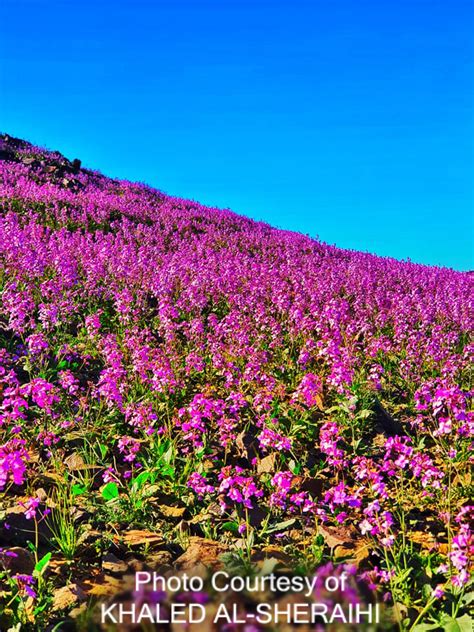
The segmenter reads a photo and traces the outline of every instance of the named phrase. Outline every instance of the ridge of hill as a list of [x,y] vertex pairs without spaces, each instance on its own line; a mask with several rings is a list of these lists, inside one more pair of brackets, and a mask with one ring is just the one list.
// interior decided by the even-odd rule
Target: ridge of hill
[[0,630],[20,625],[33,630],[81,619],[82,629],[101,629],[97,611],[83,605],[126,590],[123,577],[138,570],[166,573],[224,566],[230,574],[280,573],[333,575],[350,571],[352,589],[345,595],[318,594],[314,597],[334,606],[347,600],[381,602],[385,608],[378,630],[396,630],[400,619],[445,629],[467,629],[472,552],[472,438],[473,282],[470,274],[339,249],[305,236],[160,192],[146,185],[108,178],[54,153],[3,134],[0,138],[0,590],[7,599],[0,603]]

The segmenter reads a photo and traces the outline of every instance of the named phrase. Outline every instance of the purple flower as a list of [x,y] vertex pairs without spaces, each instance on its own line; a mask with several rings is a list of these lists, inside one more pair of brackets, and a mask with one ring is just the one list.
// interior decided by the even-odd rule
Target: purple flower
[[262,431],[257,437],[259,442],[260,447],[265,452],[272,448],[279,451],[289,451],[292,447],[292,443],[291,439],[283,435],[272,429],[265,427]]
[[35,586],[36,582],[35,578],[33,576],[25,574],[17,574],[12,577],[17,581],[19,590],[25,592],[30,598],[36,599],[37,595],[33,587]]
[[10,478],[16,485],[21,485],[24,481],[26,470],[26,463],[29,459],[28,451],[24,447],[26,443],[25,440],[17,439],[13,439],[0,446],[0,490],[4,488]]
[[124,458],[124,461],[131,463],[135,461],[137,457],[137,454],[140,449],[140,442],[132,437],[128,436],[124,436],[119,439],[118,443],[118,447]]
[[249,509],[253,508],[252,500],[263,497],[263,490],[259,489],[252,476],[242,476],[244,470],[238,466],[233,470],[229,465],[222,469],[218,476],[220,483],[218,490],[219,493],[225,495],[225,500],[221,501],[221,507],[224,511],[227,508],[229,499],[233,503]]
[[39,506],[40,502],[40,499],[36,497],[32,497],[27,500],[25,508],[26,508],[25,513],[25,517],[28,519],[32,519],[36,517],[36,511]]
[[39,333],[32,334],[26,338],[26,343],[30,356],[34,357],[40,355],[49,348],[49,344],[42,332],[37,332]]
[[208,484],[206,478],[197,472],[193,472],[190,476],[187,482],[187,486],[191,489],[201,498],[207,494],[212,493],[216,490],[212,485]]

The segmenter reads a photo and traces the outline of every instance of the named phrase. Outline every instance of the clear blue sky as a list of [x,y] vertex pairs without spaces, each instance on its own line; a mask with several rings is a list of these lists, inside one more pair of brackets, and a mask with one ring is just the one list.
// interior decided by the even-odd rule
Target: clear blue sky
[[82,159],[85,165],[117,177],[144,181],[168,193],[231,209],[280,227],[304,232],[340,246],[461,269],[474,269],[473,254],[473,9],[471,0],[195,0],[0,0],[0,130]]

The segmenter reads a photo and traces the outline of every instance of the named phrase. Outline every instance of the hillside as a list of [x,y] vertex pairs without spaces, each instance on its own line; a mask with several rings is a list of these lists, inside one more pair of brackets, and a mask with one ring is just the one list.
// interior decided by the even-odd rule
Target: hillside
[[139,569],[192,569],[199,562],[250,572],[270,558],[276,567],[304,575],[323,565],[327,574],[347,565],[365,596],[372,590],[386,607],[384,629],[396,629],[396,619],[407,619],[407,628],[425,621],[466,624],[472,537],[469,531],[473,418],[470,407],[472,392],[473,275],[341,249],[225,211],[164,194],[145,185],[110,179],[61,156],[5,135],[0,137],[0,594],[0,630],[19,621],[35,630],[68,618],[71,608],[79,629],[96,629],[81,604],[105,594],[116,594],[122,577]]

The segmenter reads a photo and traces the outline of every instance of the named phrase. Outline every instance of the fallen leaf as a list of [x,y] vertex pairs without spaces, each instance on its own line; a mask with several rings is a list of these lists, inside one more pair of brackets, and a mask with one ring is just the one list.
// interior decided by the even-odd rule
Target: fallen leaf
[[64,459],[64,463],[69,470],[73,470],[82,469],[85,464],[82,456],[77,453],[73,453]]
[[38,475],[36,480],[40,483],[49,486],[59,483],[64,484],[64,477],[54,472],[50,471],[46,471]]
[[200,513],[195,516],[190,520],[189,519],[189,524],[195,525],[200,523],[205,522],[212,518],[212,514],[208,511],[201,511]]
[[158,512],[163,516],[169,518],[181,518],[186,511],[186,507],[178,507],[167,505],[158,505],[157,508]]
[[285,553],[282,548],[274,545],[269,545],[264,547],[263,546],[261,553],[263,553],[265,557],[262,561],[263,565],[262,568],[267,568],[271,563],[275,565],[278,564],[284,564],[287,568],[291,568],[292,564],[292,558],[289,554]]
[[182,569],[189,569],[198,565],[211,566],[215,566],[219,564],[219,556],[225,552],[226,548],[222,543],[208,539],[192,535],[189,539],[189,545],[185,552],[175,562],[177,568]]
[[275,471],[275,466],[277,454],[276,453],[272,453],[260,460],[257,464],[257,473],[260,474],[267,473],[271,473]]
[[408,539],[417,544],[420,544],[422,549],[426,550],[430,550],[434,548],[437,544],[437,540],[431,533],[423,531],[413,531],[408,533]]
[[331,549],[335,548],[342,545],[346,545],[351,540],[350,536],[346,530],[341,530],[337,528],[333,528],[327,527],[320,525],[318,528],[318,533],[324,537],[325,544]]
[[67,466],[69,470],[73,471],[92,470],[101,470],[102,468],[101,466],[93,464],[85,463],[80,455],[75,452],[68,457],[64,461],[65,465]]
[[359,565],[369,557],[372,548],[369,542],[361,539],[357,544],[348,543],[347,545],[343,544],[335,547],[333,554],[335,560],[352,560]]

